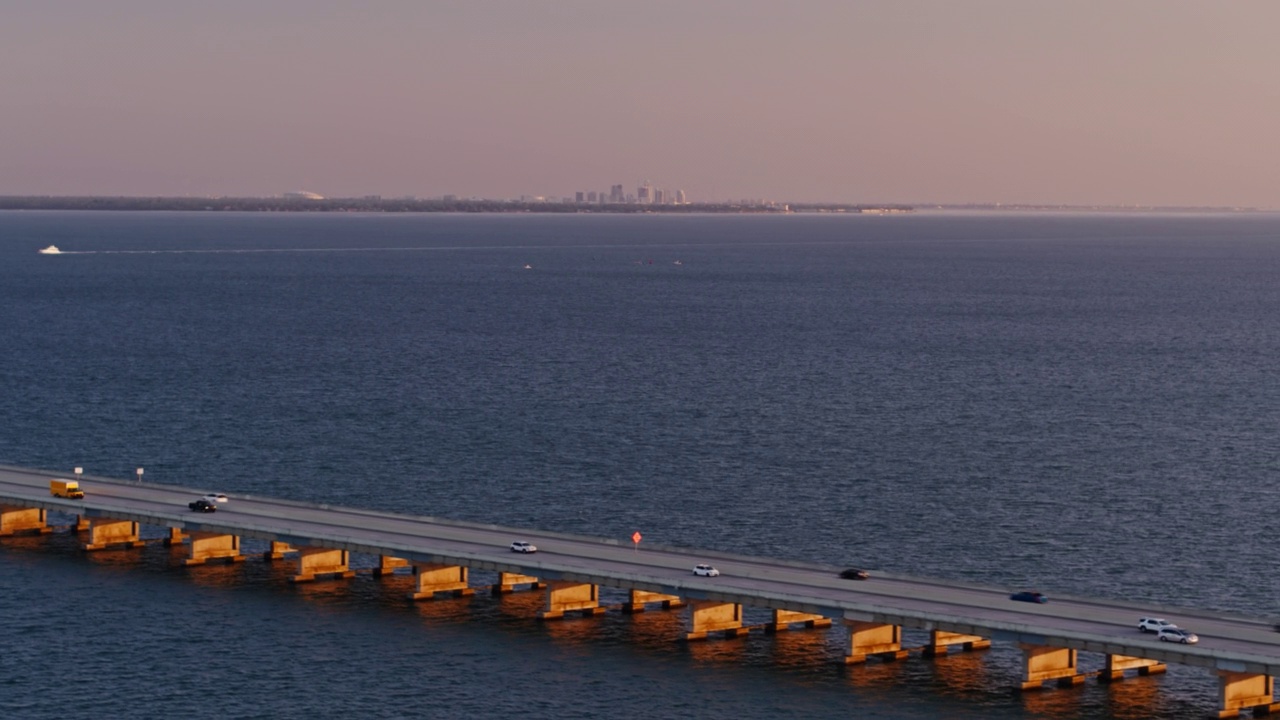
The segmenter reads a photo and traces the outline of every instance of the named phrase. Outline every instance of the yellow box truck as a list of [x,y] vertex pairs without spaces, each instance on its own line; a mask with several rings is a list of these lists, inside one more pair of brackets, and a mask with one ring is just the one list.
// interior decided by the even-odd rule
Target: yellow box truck
[[55,479],[50,481],[50,486],[51,496],[75,499],[80,499],[84,498],[84,493],[80,489],[77,481]]

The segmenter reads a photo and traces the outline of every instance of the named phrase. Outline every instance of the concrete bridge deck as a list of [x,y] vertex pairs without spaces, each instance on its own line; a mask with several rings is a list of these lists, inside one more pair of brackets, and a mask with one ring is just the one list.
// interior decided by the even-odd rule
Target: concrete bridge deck
[[[897,626],[1021,643],[1026,648],[1060,648],[1211,668],[1223,676],[1266,676],[1270,696],[1270,678],[1280,673],[1280,636],[1267,620],[1204,611],[1056,595],[1045,605],[1011,601],[1008,588],[985,587],[878,572],[865,582],[840,579],[836,567],[645,544],[636,552],[629,539],[614,540],[475,524],[236,494],[214,514],[191,513],[186,505],[205,491],[83,476],[84,500],[54,498],[49,493],[50,478],[74,479],[72,474],[0,466],[0,506],[61,511],[86,518],[115,519],[171,528],[189,534],[233,536],[288,544],[292,548],[324,548],[400,558],[415,566],[468,568],[516,574],[563,585],[577,583],[650,592],[705,604],[737,604],[826,617],[854,627]],[[1200,634],[1198,645],[1171,645],[1136,630],[1138,618],[1147,615],[1159,615]],[[695,563],[709,561],[723,573],[717,577],[696,577],[690,571]],[[539,547],[537,554],[522,555],[508,550],[512,540],[529,540]]]

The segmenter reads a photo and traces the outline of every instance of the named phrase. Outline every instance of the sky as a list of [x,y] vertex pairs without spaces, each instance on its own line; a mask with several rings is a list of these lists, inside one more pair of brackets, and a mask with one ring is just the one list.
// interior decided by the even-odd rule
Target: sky
[[1271,0],[787,0],[223,0],[199,3],[165,0],[0,0],[0,195],[270,196],[301,189],[329,196],[562,197],[622,184],[631,192],[645,180],[698,201],[763,198],[783,202],[1068,204],[1280,208],[1280,4]]

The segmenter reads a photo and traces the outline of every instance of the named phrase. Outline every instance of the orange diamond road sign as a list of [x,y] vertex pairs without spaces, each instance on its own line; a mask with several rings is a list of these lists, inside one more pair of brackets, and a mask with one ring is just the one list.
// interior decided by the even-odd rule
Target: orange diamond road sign
[[642,540],[642,535],[637,531],[631,537],[634,543],[638,543]]

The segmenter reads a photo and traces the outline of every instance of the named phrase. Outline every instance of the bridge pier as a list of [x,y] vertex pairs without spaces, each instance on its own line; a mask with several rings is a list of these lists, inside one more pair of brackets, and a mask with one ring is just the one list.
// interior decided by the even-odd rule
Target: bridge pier
[[85,516],[81,515],[77,515],[74,523],[71,527],[73,532],[81,532],[89,530],[91,526],[90,520]]
[[39,508],[28,508],[0,505],[0,536],[11,536],[19,533],[28,534],[46,534],[53,530],[47,526],[47,511]]
[[1276,703],[1274,697],[1274,677],[1261,674],[1241,673],[1219,670],[1220,698],[1220,708],[1217,718],[1231,718],[1238,717],[1244,709],[1251,709],[1254,715],[1266,715],[1280,710],[1280,703]]
[[291,581],[297,583],[313,581],[319,576],[334,576],[338,578],[347,578],[354,577],[355,573],[349,568],[349,552],[345,550],[332,549],[316,547],[304,547],[298,549],[299,555],[299,573],[292,577]]
[[765,625],[765,630],[768,634],[788,630],[792,624],[803,624],[805,628],[824,628],[832,626],[832,620],[822,615],[805,613],[779,609],[774,609],[773,614],[773,620]]
[[170,547],[183,544],[187,538],[182,529],[170,527],[169,530],[169,536],[163,540],[164,545]]
[[224,559],[232,563],[245,561],[245,556],[240,553],[240,540],[238,536],[219,533],[195,532],[190,534],[189,556],[182,562],[186,566],[201,565],[212,559]]
[[629,601],[622,605],[622,611],[629,614],[642,613],[646,610],[646,604],[661,602],[663,610],[682,607],[686,604],[679,596],[631,589]]
[[745,636],[750,630],[743,626],[742,604],[705,600],[693,600],[690,605],[689,622],[689,630],[685,636],[685,640],[698,640],[707,638],[710,632],[724,632],[725,637]]
[[470,588],[468,582],[468,568],[459,566],[439,565],[426,565],[413,567],[416,580],[416,590],[406,596],[412,600],[433,599],[437,594],[447,592],[455,597],[468,596],[474,594],[474,589]]
[[89,521],[89,542],[83,545],[82,549],[88,551],[100,550],[109,546],[122,545],[129,547],[142,547],[145,543],[139,538],[139,522],[124,520],[115,520],[103,518],[94,518]]
[[499,581],[491,587],[491,594],[496,595],[514,592],[517,585],[528,585],[530,590],[540,590],[547,586],[536,577],[529,576],[516,573],[500,572],[499,577]]
[[936,630],[931,630],[930,643],[923,648],[923,656],[928,657],[934,657],[947,654],[952,648],[957,647],[966,652],[976,650],[989,648],[992,640],[979,636]]
[[538,620],[549,620],[562,618],[566,612],[577,612],[590,616],[604,613],[606,609],[599,606],[599,589],[598,585],[573,582],[558,582],[554,581],[548,584],[547,609],[538,615]]
[[1048,680],[1056,680],[1059,687],[1068,687],[1082,683],[1086,677],[1078,672],[1077,650],[1069,648],[1061,648],[1020,643],[1024,656],[1024,674],[1020,689],[1024,691],[1038,689]]
[[906,658],[909,653],[901,647],[902,639],[902,627],[897,625],[849,620],[842,620],[849,634],[849,650],[844,659],[845,664],[856,664],[865,662],[868,657],[876,657],[884,661],[892,661]]
[[266,561],[270,561],[283,559],[287,553],[299,552],[287,543],[276,541],[271,541],[269,550],[263,553],[262,559]]
[[1105,665],[1098,678],[1101,683],[1116,682],[1124,679],[1126,670],[1136,669],[1141,676],[1163,673],[1167,671],[1167,666],[1159,661],[1145,658],[1121,655],[1107,654]]
[[411,567],[408,560],[401,558],[384,555],[379,555],[379,566],[373,569],[372,573],[374,577],[381,577],[385,575],[390,575],[395,573],[396,569],[400,568]]

